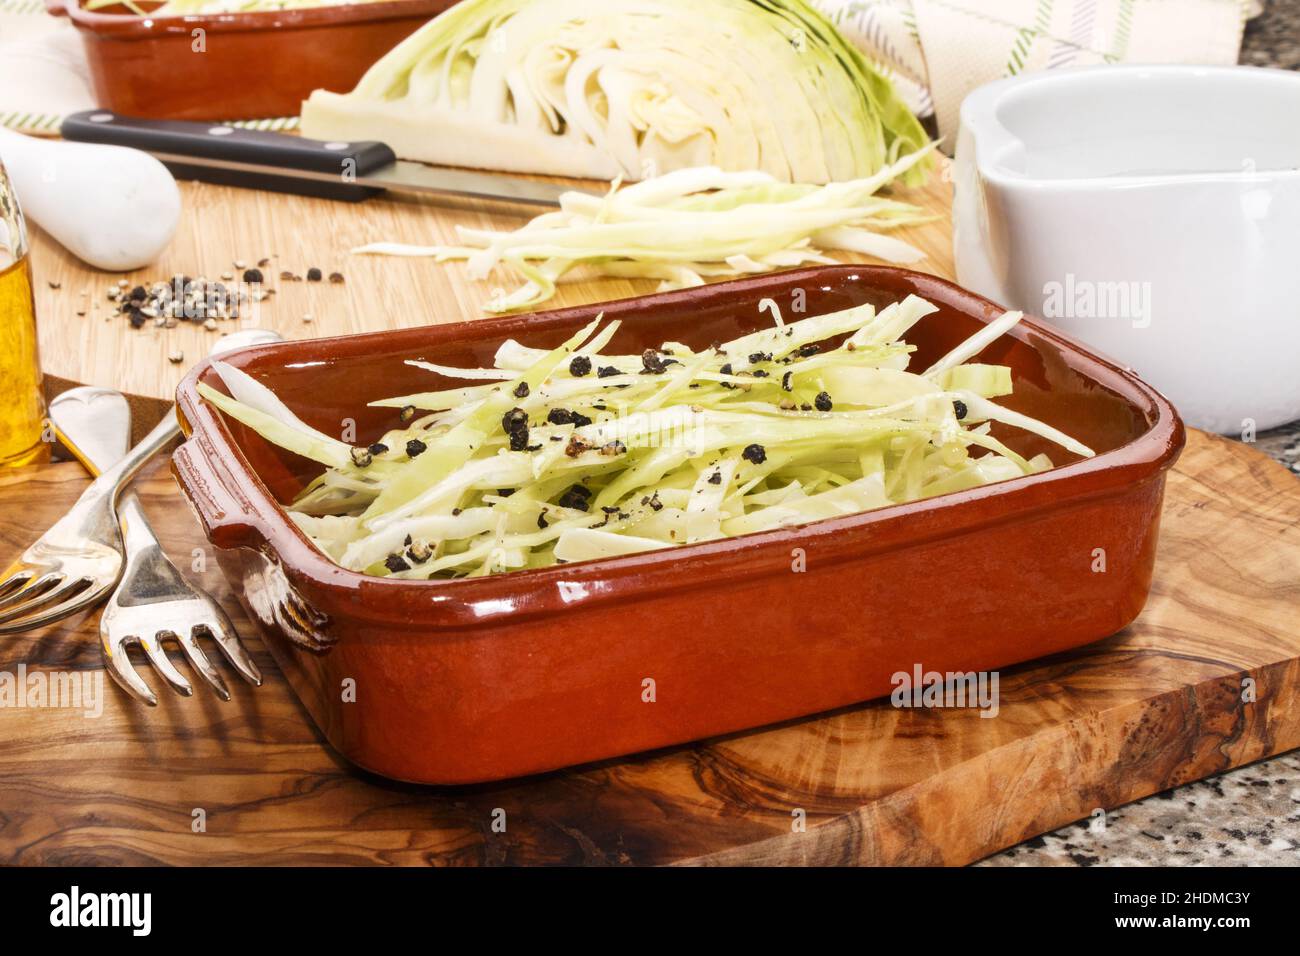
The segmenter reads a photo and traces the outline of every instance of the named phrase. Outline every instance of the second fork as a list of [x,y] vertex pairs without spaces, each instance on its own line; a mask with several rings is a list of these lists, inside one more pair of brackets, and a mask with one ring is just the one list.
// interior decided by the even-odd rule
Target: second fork
[[[229,619],[218,603],[204,592],[188,584],[163,551],[143,511],[138,496],[129,488],[120,496],[118,510],[125,552],[122,576],[100,619],[101,644],[108,673],[133,696],[153,706],[158,700],[130,663],[127,647],[131,644],[139,645],[154,668],[175,692],[190,697],[193,686],[176,668],[162,647],[165,640],[178,644],[192,666],[223,700],[230,700],[228,688],[197,642],[201,635],[213,639],[236,670],[253,685],[261,685],[261,674],[239,640]],[[98,440],[105,421],[127,414],[125,399],[114,390],[83,387],[64,393],[51,404],[50,415],[62,441],[93,474],[111,466],[116,453]]]

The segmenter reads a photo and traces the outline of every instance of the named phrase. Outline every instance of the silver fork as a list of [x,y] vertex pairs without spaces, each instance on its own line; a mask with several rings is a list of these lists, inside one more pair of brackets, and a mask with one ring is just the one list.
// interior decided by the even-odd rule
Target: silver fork
[[[192,686],[173,664],[162,646],[166,640],[177,643],[193,667],[223,701],[231,699],[227,686],[198,643],[200,635],[212,638],[233,666],[250,684],[261,685],[261,674],[239,640],[232,623],[219,604],[205,592],[188,584],[161,548],[134,491],[127,490],[120,498],[118,513],[124,539],[125,563],[120,583],[106,605],[100,621],[101,646],[108,671],[123,688],[138,699],[155,706],[158,700],[130,663],[128,645],[138,643],[152,665],[172,689],[184,696],[192,695]],[[102,439],[114,420],[129,414],[124,397],[114,390],[82,387],[65,392],[51,403],[50,416],[62,441],[93,474],[111,465],[117,455]]]
[[70,510],[0,576],[0,634],[19,632],[47,625],[95,604],[118,582],[122,568],[122,542],[115,502],[128,482],[144,463],[172,439],[176,425],[165,418],[142,442],[96,478]]
[[[93,481],[69,512],[0,575],[0,634],[16,633],[41,627],[77,613],[99,602],[121,578],[123,541],[117,514],[116,500],[138,470],[180,432],[173,412],[168,414],[139,444]],[[271,330],[247,329],[221,337],[210,352],[214,355],[248,346],[281,340],[279,335]]]

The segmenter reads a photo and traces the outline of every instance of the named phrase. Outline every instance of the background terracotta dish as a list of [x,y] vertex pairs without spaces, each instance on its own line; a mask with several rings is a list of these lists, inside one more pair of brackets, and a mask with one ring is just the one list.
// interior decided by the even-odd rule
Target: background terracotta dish
[[[308,711],[337,750],[366,769],[409,781],[451,784],[522,775],[762,725],[885,695],[897,671],[994,669],[1097,640],[1126,626],[1142,609],[1150,585],[1165,475],[1184,444],[1183,424],[1155,390],[1040,323],[1028,321],[981,353],[984,360],[1013,366],[1017,394],[1002,402],[1066,430],[1101,453],[1078,461],[1037,439],[1005,428],[996,432],[1023,455],[1048,451],[1061,468],[983,488],[788,529],[634,556],[450,582],[389,581],[340,569],[306,541],[280,508],[320,467],[276,448],[199,400],[196,383],[222,384],[205,362],[177,390],[186,441],[172,464],[228,577]],[[933,276],[882,267],[844,266],[801,270],[605,304],[516,317],[276,345],[233,354],[228,360],[263,381],[309,423],[332,432],[353,417],[361,444],[395,425],[397,410],[364,408],[375,397],[444,386],[402,360],[417,357],[455,365],[487,365],[503,337],[550,348],[600,311],[625,323],[608,348],[630,353],[674,339],[699,348],[769,324],[755,306],[765,296],[787,307],[795,290],[804,290],[809,314],[866,302],[884,305],[915,291],[941,307],[908,334],[921,368],[1002,312],[998,306]],[[356,681],[356,702],[342,702],[343,680]],[[655,703],[643,702],[644,680],[655,681]],[[1098,548],[1105,550],[1105,573],[1092,571]]]
[[[152,18],[135,15],[118,4],[92,12],[82,9],[78,0],[45,0],[49,13],[68,16],[82,35],[98,105],[129,116],[195,120],[223,120],[297,116],[303,99],[318,87],[342,93],[351,90],[367,68],[408,35],[453,4],[456,0],[405,0],[278,11]],[[205,31],[203,53],[193,51],[196,28]],[[145,2],[140,7],[154,9],[160,4]]]

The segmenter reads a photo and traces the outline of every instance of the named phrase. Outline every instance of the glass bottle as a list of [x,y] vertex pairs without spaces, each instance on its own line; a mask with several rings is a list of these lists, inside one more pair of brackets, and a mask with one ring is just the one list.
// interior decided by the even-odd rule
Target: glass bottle
[[46,432],[45,412],[38,352],[34,300],[25,224],[14,190],[0,161],[0,467],[29,464],[48,459],[51,443],[43,440]]

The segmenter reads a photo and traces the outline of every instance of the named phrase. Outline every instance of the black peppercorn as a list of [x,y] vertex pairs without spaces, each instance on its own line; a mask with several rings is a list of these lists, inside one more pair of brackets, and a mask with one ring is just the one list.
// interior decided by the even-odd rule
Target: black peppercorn
[[525,451],[528,445],[529,428],[527,413],[517,407],[507,412],[502,419],[502,426],[509,439],[509,446],[511,451]]
[[587,451],[591,450],[594,446],[583,440],[578,435],[570,435],[569,441],[564,450],[565,455],[571,458],[575,458]]
[[579,484],[574,484],[558,499],[558,504],[562,507],[569,508],[586,512],[589,508],[589,502],[592,492],[587,488]]
[[592,419],[578,412],[556,407],[550,410],[547,416],[548,423],[555,425],[573,424],[578,427],[592,424]]
[[666,370],[667,364],[664,359],[657,350],[651,349],[646,349],[642,354],[643,374],[661,374]]
[[817,410],[823,412],[828,412],[832,410],[833,404],[831,397],[827,392],[823,391],[818,393],[814,400],[814,405]]

